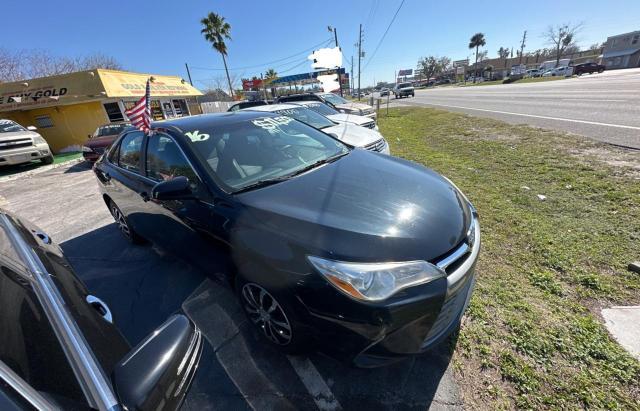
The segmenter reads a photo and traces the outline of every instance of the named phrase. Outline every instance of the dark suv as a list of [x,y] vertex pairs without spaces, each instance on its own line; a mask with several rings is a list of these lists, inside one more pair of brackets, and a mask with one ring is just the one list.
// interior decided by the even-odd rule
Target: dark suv
[[573,70],[573,74],[578,76],[584,74],[602,73],[605,69],[605,66],[597,63],[589,62],[591,63],[585,63],[579,64],[574,66]]
[[173,410],[179,407],[190,386],[198,365],[202,349],[202,335],[185,315],[175,314],[132,350],[115,325],[109,308],[97,297],[91,294],[75,274],[57,246],[41,230],[0,209],[0,410],[38,409],[42,410],[69,409],[130,410]]

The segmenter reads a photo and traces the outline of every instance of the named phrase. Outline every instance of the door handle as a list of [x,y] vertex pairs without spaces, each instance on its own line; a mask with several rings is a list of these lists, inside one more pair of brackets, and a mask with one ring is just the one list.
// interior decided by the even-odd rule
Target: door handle
[[148,202],[150,199],[149,194],[148,196],[147,192],[143,192],[139,193],[139,194],[141,198],[142,198],[144,202]]
[[112,315],[109,308],[102,300],[95,296],[91,295],[87,295],[86,299],[87,303],[93,307],[104,319],[110,323],[113,323]]

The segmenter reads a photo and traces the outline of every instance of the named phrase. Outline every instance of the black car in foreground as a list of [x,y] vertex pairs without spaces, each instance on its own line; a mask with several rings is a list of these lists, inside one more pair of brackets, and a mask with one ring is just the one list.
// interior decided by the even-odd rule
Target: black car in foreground
[[205,270],[212,266],[212,247],[225,246],[234,263],[228,275],[248,316],[267,340],[291,353],[318,347],[333,356],[367,368],[426,351],[456,329],[469,300],[474,284],[474,269],[481,244],[477,214],[467,199],[449,180],[415,163],[351,147],[326,134],[289,117],[265,112],[242,111],[181,118],[152,124],[151,136],[135,130],[123,134],[94,168],[105,202],[125,236],[133,242],[148,240],[179,255]]
[[179,408],[189,388],[202,352],[202,336],[191,321],[183,314],[175,314],[133,349],[115,326],[109,308],[97,297],[91,294],[74,273],[59,248],[38,228],[0,209],[0,409],[4,411],[29,409],[46,410],[174,410]]
[[573,75],[591,74],[596,73],[602,73],[607,68],[603,65],[592,62],[589,63],[584,63],[573,66]]

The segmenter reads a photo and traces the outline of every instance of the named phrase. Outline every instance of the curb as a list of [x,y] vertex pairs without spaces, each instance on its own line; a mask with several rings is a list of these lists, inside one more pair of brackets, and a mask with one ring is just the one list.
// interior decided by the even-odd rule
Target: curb
[[45,165],[39,167],[35,169],[6,176],[0,178],[0,183],[33,176],[47,171],[61,167],[79,163],[84,162],[84,158],[80,158],[74,159],[62,162],[57,164]]

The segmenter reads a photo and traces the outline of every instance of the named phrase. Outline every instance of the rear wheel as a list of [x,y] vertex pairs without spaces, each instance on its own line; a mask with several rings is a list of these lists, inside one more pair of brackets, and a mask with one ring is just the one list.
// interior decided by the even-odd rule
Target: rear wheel
[[122,212],[116,204],[111,200],[109,202],[109,209],[113,217],[118,228],[127,240],[133,244],[140,244],[144,243],[144,239],[135,232]]
[[48,165],[53,163],[54,162],[54,158],[52,154],[47,155],[49,156],[40,159],[43,164]]

